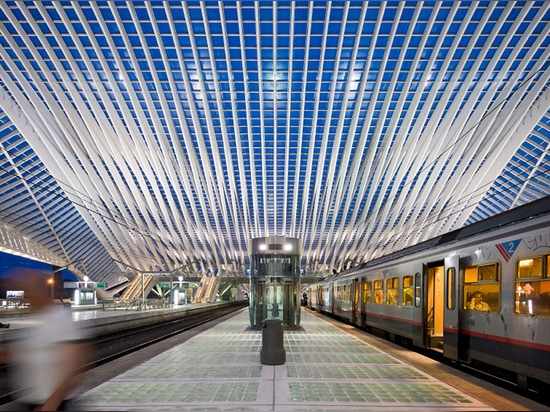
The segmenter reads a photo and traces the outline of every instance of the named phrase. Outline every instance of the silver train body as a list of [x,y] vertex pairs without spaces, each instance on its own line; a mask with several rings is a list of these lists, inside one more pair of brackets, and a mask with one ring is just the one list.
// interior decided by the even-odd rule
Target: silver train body
[[[526,388],[537,381],[550,385],[550,198],[545,198],[382,258],[316,283],[307,285],[308,307],[331,315],[349,323],[375,331],[381,331],[392,341],[407,342],[417,347],[441,351],[445,357],[466,364],[476,361],[515,373],[519,386]],[[482,299],[477,304],[475,297]]]

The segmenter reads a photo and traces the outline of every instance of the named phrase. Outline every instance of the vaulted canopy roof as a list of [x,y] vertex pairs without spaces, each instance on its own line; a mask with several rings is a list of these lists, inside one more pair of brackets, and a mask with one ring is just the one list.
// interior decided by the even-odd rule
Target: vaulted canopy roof
[[339,271],[540,198],[550,193],[550,1],[338,1],[334,2],[64,1],[1,1],[0,8],[0,246],[87,275],[93,280],[115,284],[125,277],[125,270],[172,272],[217,271],[225,276],[241,275],[248,263],[249,239],[280,234],[302,239],[303,265],[308,274],[321,275]]

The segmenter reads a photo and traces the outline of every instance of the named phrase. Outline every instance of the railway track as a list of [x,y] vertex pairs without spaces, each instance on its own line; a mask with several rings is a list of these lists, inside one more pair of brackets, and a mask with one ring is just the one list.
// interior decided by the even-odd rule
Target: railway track
[[[215,307],[207,312],[195,313],[189,313],[184,317],[162,322],[153,322],[149,324],[124,330],[114,333],[93,337],[89,340],[89,344],[92,349],[79,366],[78,374],[113,361],[119,358],[204,324],[246,307],[247,302],[230,306]],[[20,393],[24,389],[24,385],[16,381],[16,375],[14,365],[0,365],[0,405],[4,405],[18,398]]]

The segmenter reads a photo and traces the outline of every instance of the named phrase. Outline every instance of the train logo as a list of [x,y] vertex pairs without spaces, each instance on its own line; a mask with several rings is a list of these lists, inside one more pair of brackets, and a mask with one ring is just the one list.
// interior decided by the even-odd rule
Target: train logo
[[509,241],[504,243],[496,244],[496,247],[499,251],[505,260],[508,262],[514,253],[522,239],[516,239],[518,240]]

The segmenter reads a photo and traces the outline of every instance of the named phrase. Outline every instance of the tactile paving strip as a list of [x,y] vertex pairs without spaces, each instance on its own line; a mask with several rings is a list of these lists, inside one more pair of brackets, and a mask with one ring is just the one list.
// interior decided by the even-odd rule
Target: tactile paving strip
[[260,358],[262,331],[248,329],[248,312],[243,312],[180,345],[171,349],[87,392],[71,405],[71,409],[92,411],[107,410],[250,411],[322,411],[363,410],[461,410],[465,411],[492,410],[478,401],[386,353],[342,331],[319,317],[302,312],[302,330],[284,331],[286,364],[274,366],[260,364]]

